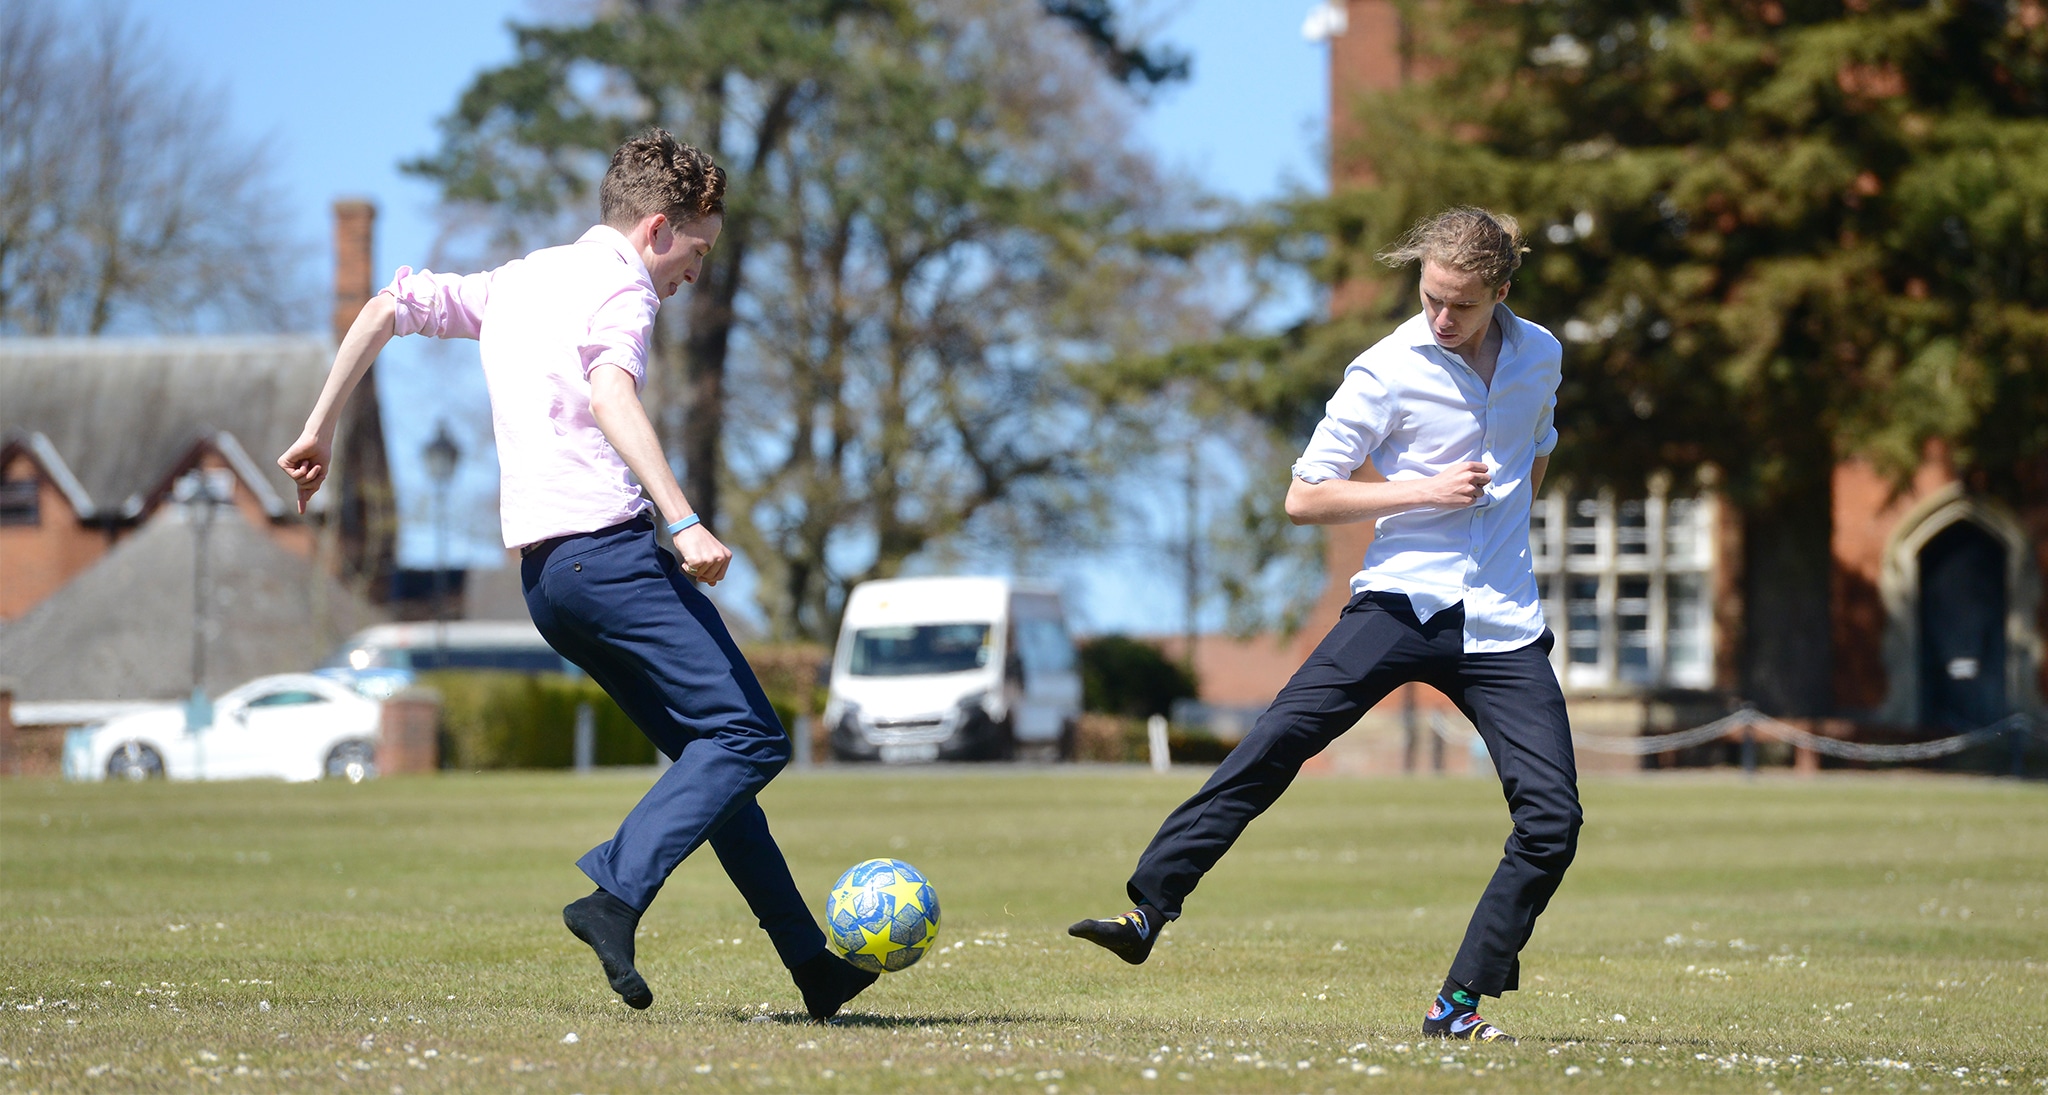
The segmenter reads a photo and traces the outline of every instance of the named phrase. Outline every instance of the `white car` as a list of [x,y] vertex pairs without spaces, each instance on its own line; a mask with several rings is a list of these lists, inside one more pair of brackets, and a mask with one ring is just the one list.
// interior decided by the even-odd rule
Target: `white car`
[[215,704],[211,726],[188,732],[185,705],[168,704],[124,715],[67,733],[63,757],[64,778],[82,781],[165,778],[177,780],[272,778],[297,781],[339,777],[354,782],[375,775],[375,748],[383,706],[335,680],[309,674],[284,674],[259,678],[224,694]]

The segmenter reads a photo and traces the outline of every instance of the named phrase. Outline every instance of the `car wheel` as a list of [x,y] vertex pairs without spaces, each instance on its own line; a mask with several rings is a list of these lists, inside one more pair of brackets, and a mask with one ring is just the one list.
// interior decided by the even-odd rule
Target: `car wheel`
[[368,741],[357,739],[342,742],[333,748],[328,755],[323,766],[324,778],[346,780],[354,784],[377,776],[374,744]]
[[106,763],[106,775],[109,780],[120,780],[139,781],[164,778],[166,774],[161,756],[150,746],[137,742],[131,741],[117,747]]

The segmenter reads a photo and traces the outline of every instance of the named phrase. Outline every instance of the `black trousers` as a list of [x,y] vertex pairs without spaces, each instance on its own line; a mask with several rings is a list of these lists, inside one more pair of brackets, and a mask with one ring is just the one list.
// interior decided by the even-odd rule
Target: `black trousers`
[[1457,606],[1418,622],[1406,595],[1367,591],[1351,600],[1335,626],[1242,741],[1198,792],[1169,815],[1142,856],[1127,888],[1133,901],[1151,904],[1170,919],[1179,917],[1183,901],[1253,820],[1275,802],[1305,764],[1395,688],[1410,681],[1430,684],[1446,694],[1479,729],[1502,783],[1513,824],[1502,858],[1474,913],[1449,975],[1478,993],[1495,996],[1518,987],[1519,954],[1574,856],[1581,821],[1574,756],[1563,696],[1547,654],[1555,638],[1548,630],[1536,643],[1511,651],[1469,654],[1463,651],[1463,609]]

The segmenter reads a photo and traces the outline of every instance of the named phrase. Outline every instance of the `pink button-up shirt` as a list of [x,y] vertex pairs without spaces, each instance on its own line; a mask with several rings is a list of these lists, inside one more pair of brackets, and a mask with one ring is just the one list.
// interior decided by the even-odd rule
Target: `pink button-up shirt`
[[597,425],[591,410],[590,374],[601,365],[616,365],[644,385],[649,337],[661,300],[641,259],[621,233],[600,224],[571,245],[544,249],[487,272],[460,276],[401,268],[384,291],[396,300],[396,334],[477,339],[490,396],[501,477],[500,502],[503,539],[510,548],[564,535],[590,532],[624,521],[648,506],[633,475]]

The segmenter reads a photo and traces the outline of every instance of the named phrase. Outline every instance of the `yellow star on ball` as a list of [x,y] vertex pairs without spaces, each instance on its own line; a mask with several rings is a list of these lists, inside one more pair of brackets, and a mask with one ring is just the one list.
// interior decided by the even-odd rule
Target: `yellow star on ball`
[[896,908],[913,908],[928,916],[929,910],[923,909],[920,903],[921,883],[908,880],[897,874],[891,883],[880,888],[882,892],[892,895],[895,899]]
[[886,929],[878,933],[863,927],[859,928],[864,940],[863,945],[852,953],[869,955],[886,968],[890,956],[905,947],[892,941]]

